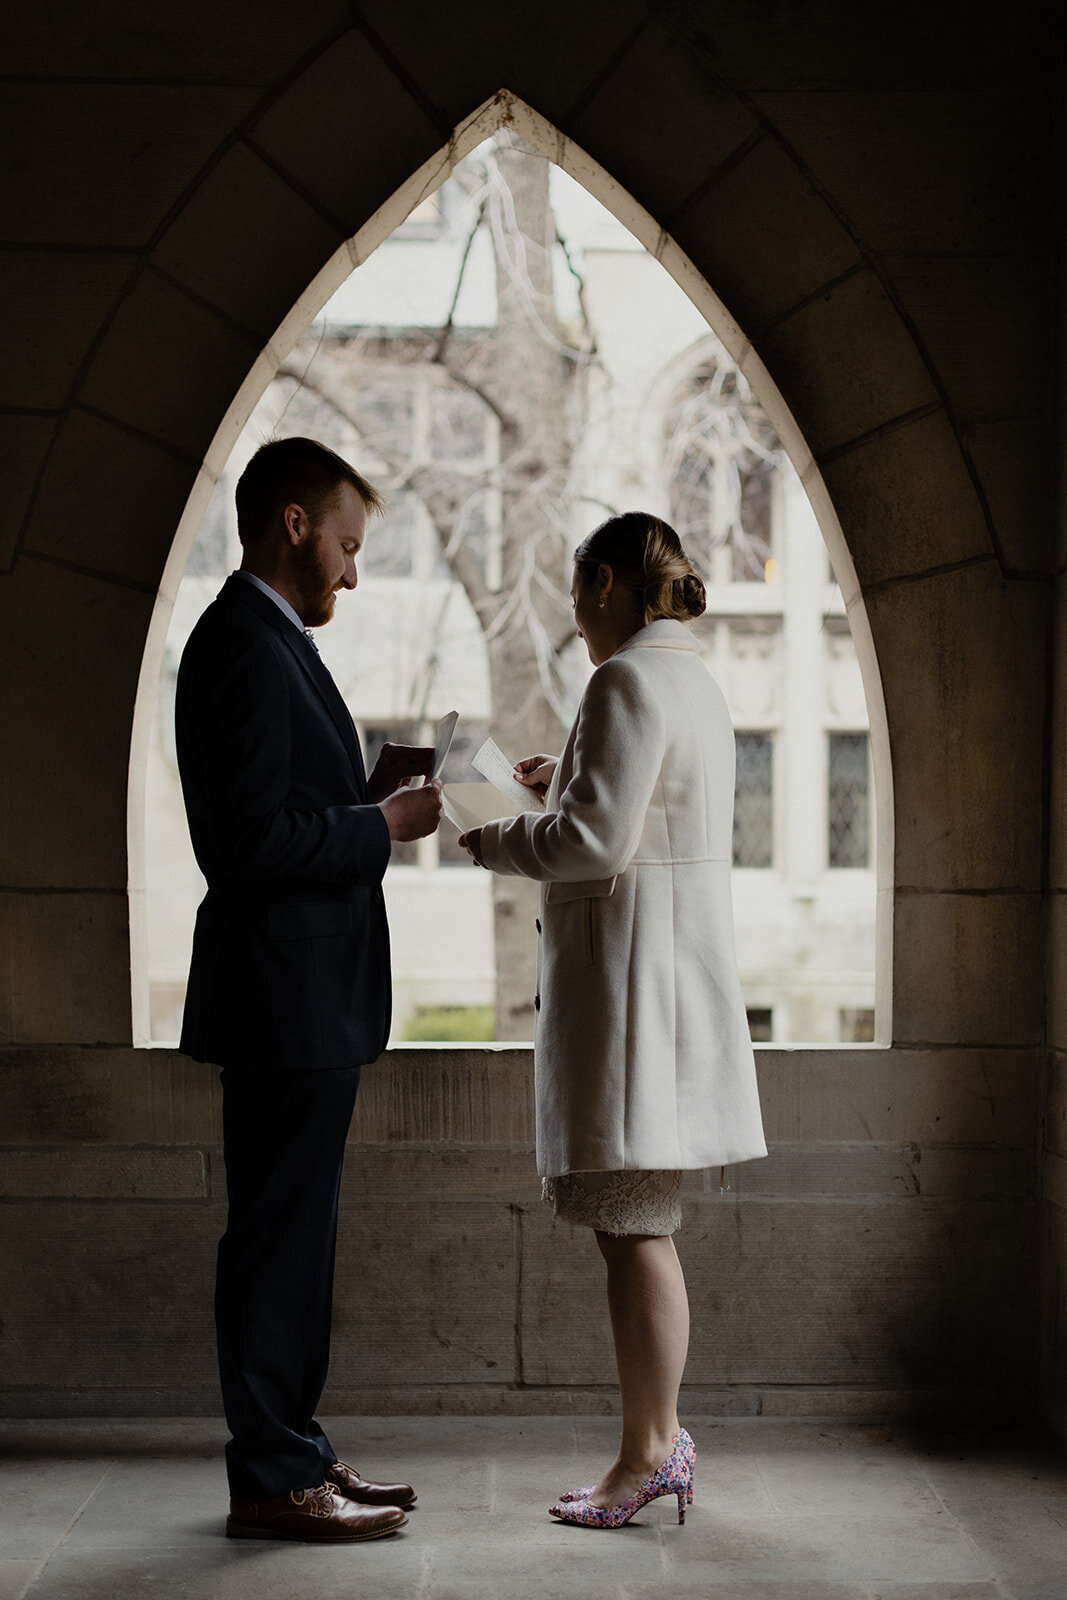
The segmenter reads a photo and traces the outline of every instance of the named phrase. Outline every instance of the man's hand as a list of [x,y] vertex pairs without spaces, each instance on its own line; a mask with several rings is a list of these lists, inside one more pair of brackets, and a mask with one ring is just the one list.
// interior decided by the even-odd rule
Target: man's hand
[[433,769],[434,747],[414,747],[386,742],[382,748],[375,766],[368,779],[367,787],[369,801],[379,803],[399,788],[408,785],[415,776],[429,774]]
[[466,848],[477,865],[484,868],[485,864],[481,856],[481,828],[476,828],[461,835],[458,842],[460,846]]
[[411,841],[430,835],[437,829],[441,813],[441,784],[436,780],[432,783],[415,789],[401,788],[378,804],[388,824],[390,838],[394,841]]
[[544,800],[557,765],[557,757],[542,754],[524,758],[515,764],[514,775],[518,782],[532,789]]

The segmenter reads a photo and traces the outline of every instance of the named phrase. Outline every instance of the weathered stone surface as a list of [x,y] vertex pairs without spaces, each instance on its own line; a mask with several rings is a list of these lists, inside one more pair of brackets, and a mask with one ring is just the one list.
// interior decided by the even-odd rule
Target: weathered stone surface
[[[804,1049],[759,1047],[757,1061],[765,1126],[770,1142],[783,1144],[856,1143],[1031,1147],[1035,1125],[1038,1062],[1033,1050]],[[399,1174],[444,1160],[463,1170],[512,1172],[519,1179],[532,1147],[532,1118],[513,1101],[516,1087],[528,1091],[531,1063],[528,1049],[393,1049],[364,1072],[350,1139],[373,1165],[367,1183],[394,1184]],[[38,1051],[31,1048],[6,1051],[0,1059],[0,1118],[13,1144],[216,1144],[220,1133],[218,1072],[171,1049]],[[438,1173],[433,1180],[449,1191],[453,1181]]]
[[183,1394],[217,1391],[211,1305],[215,1249],[222,1213],[202,1205],[153,1203],[85,1205],[52,1201],[9,1208],[0,1240],[2,1279],[18,1291],[5,1297],[4,1327],[0,1334],[0,1361],[13,1386],[95,1394],[106,1405],[125,1390],[158,1388],[170,1395],[172,1408],[180,1412]]
[[[767,1141],[789,1145],[868,1141],[877,1144],[913,1143],[925,1150],[938,1144],[1032,1149],[1038,1111],[1040,1058],[1037,1050],[955,1049],[779,1050],[763,1047],[756,1052]],[[759,1163],[745,1170],[756,1173]]]
[[1048,900],[1048,963],[1046,1003],[1047,1009],[1046,1023],[1048,1042],[1057,1051],[1067,1048],[1067,984],[1065,970],[1067,955],[1067,893],[1058,890],[1051,893]]
[[[252,126],[251,139],[334,218],[342,233],[352,235],[447,139],[447,130],[435,126],[415,97],[402,85],[361,33],[351,30],[318,56]],[[328,118],[321,114],[325,104],[332,109]]]
[[[806,1382],[880,1385],[994,1382],[1001,1364],[1032,1375],[1032,1322],[1037,1284],[1029,1207],[1016,1203],[877,1202],[845,1207],[822,1201],[794,1205],[788,1229],[774,1205],[731,1199],[691,1204],[677,1245],[687,1278],[694,1338],[687,1370],[688,1381],[750,1383],[790,1382],[802,1371]],[[560,1381],[564,1364],[572,1382],[595,1382],[611,1359],[611,1343],[599,1262],[589,1232],[523,1212],[523,1371],[526,1382]]]
[[[1044,751],[1045,728],[1067,724],[1047,703],[1041,585],[1000,586],[994,547],[1011,573],[1047,573],[1051,548],[1047,245],[1051,228],[1048,36],[1031,0],[960,27],[957,7],[933,8],[889,34],[854,4],[773,6],[757,28],[743,0],[546,9],[371,2],[346,40],[312,54],[349,16],[334,0],[155,16],[133,6],[56,8],[48,2],[12,18],[6,34],[4,238],[26,248],[9,283],[8,402],[52,412],[69,388],[125,280],[124,254],[148,250],[171,217],[161,259],[189,294],[148,273],[120,309],[88,377],[89,404],[185,454],[177,469],[81,416],[64,431],[3,608],[1,885],[0,911],[2,1036],[73,1043],[0,1051],[0,1114],[21,1189],[117,1187],[111,1200],[24,1199],[7,1208],[8,1409],[36,1403],[91,1408],[217,1406],[208,1303],[220,1208],[198,1197],[123,1199],[123,1146],[137,1145],[135,1184],[166,1183],[210,1155],[219,1200],[217,1078],[176,1056],[86,1049],[86,1041],[129,1036],[125,823],[130,723],[147,617],[187,468],[194,471],[283,302],[291,302],[339,233],[355,228],[447,140],[451,123],[504,85],[574,133],[656,216],[683,203],[760,122],[765,137],[677,218],[676,237],[755,339],[792,309],[771,362],[810,442],[832,451],[850,426],[877,427],[920,392],[914,355],[858,264],[875,261],[945,384],[964,450],[938,415],[825,465],[865,585],[886,688],[897,790],[896,1031],[905,1039],[972,1039],[978,1049],[759,1053],[772,1159],[743,1168],[724,1200],[694,1181],[686,1200],[708,1243],[694,1258],[696,1363],[700,1403],[710,1409],[874,1405],[1024,1389],[1032,1373],[1030,1157],[1042,1023],[1065,1046],[1062,907],[1053,907],[1051,962],[1045,965],[1041,826],[1045,769],[1053,773],[1051,882],[1067,888],[1061,742]],[[602,1272],[591,1241],[552,1253],[552,1223],[535,1199],[528,1055],[433,1052],[392,1057],[365,1075],[345,1196],[351,1242],[342,1295],[368,1348],[404,1314],[411,1370],[365,1380],[352,1342],[342,1392],[450,1405],[614,1407],[604,1322],[577,1352],[596,1377],[515,1389],[516,1205],[526,1206],[523,1317],[541,1316],[529,1355],[561,1362]],[[1064,1068],[1054,1052],[1048,1070],[1044,1228],[1047,1413],[1064,1429]],[[46,414],[4,421],[8,470],[0,565],[6,567],[54,426]],[[897,585],[929,567],[978,561],[975,573]],[[255,156],[233,140],[261,105]],[[63,561],[115,575],[97,584],[62,569]],[[486,1332],[463,1319],[486,1298]]]
[[973,1043],[986,1040],[1006,1044],[1034,1045],[1040,1041],[1043,1026],[1044,932],[1041,896],[1014,893],[968,894],[915,892],[898,896],[895,911],[894,964],[894,1035],[902,1043]]
[[974,423],[967,428],[967,444],[989,509],[999,551],[1008,570],[1021,573],[1051,573],[1057,565],[1056,539],[1055,426],[1051,412],[1028,418]]
[[665,226],[676,208],[693,194],[744,141],[760,130],[757,120],[739,98],[718,84],[707,63],[654,22],[644,31],[564,130]]
[[994,554],[983,510],[954,431],[944,414],[938,411],[865,441],[861,446],[821,463],[822,475],[837,512],[863,587]]
[[[5,1512],[4,1525],[0,1535],[0,1592],[6,1600],[19,1600],[25,1591],[18,1582],[5,1587],[9,1566],[17,1562],[44,1562],[106,1477],[108,1468],[100,1459],[86,1458],[79,1451],[73,1459],[62,1461],[37,1459],[30,1473],[18,1474],[6,1460],[1,1467]],[[34,1490],[26,1482],[26,1477],[39,1477]]]
[[61,1151],[0,1149],[0,1199],[170,1200],[204,1199],[207,1192],[205,1159],[199,1150],[67,1150]]
[[349,1143],[341,1195],[344,1203],[361,1204],[365,1201],[406,1200],[431,1195],[446,1201],[471,1198],[531,1202],[541,1197],[533,1146],[408,1144],[381,1145]]
[[774,1195],[786,1202],[808,1196],[871,1197],[898,1198],[916,1195],[926,1199],[995,1200],[1033,1197],[1037,1175],[1031,1141],[1024,1148],[1011,1150],[924,1148],[918,1145],[836,1145],[811,1148],[773,1147],[767,1158],[728,1169],[727,1177],[731,1192],[745,1197]]
[[256,342],[150,271],[145,271],[124,300],[87,373],[80,395],[83,401],[187,454],[197,464],[260,352]]
[[332,226],[246,145],[238,142],[216,165],[168,228],[150,259],[266,342],[320,269],[343,241],[342,232]]
[[[758,340],[759,331],[844,272],[859,264],[860,256],[854,240],[790,158],[773,140],[764,139],[695,201],[672,220],[671,233],[749,336]],[[782,393],[805,431],[812,421],[786,389]]]
[[1043,1134],[1044,1149],[1067,1157],[1067,1052],[1062,1045],[1056,1044],[1048,1053],[1046,1063],[1046,1097],[1044,1111]]
[[0,338],[0,402],[9,407],[58,408],[67,403],[75,377],[100,327],[119,297],[133,267],[131,256],[117,253],[0,250],[0,302],[19,306],[19,317],[5,320]]
[[1043,1197],[1047,1205],[1057,1208],[1067,1214],[1067,1157],[1047,1151],[1043,1159],[1042,1182]]
[[[712,11],[704,0],[673,0],[666,15],[679,37],[701,52],[728,81],[745,83],[751,90],[805,88],[813,92],[850,89],[865,94],[884,86],[945,90],[958,86],[972,93],[979,86],[1046,81],[1045,32],[1040,0],[1024,0],[1010,16],[994,6],[981,11],[981,27],[973,26],[976,13],[948,5],[909,9],[906,26],[882,26],[872,40],[869,15],[846,0],[819,0],[815,3],[764,7],[755,26],[747,0],[719,0]],[[972,21],[970,27],[961,24],[961,15]]]
[[1041,1210],[1040,1225],[1042,1278],[1041,1283],[1041,1328],[1042,1414],[1062,1438],[1067,1432],[1067,1209],[1047,1201]]
[[451,122],[459,121],[501,88],[514,92],[547,118],[559,123],[618,53],[636,26],[646,20],[647,8],[636,0],[588,0],[577,13],[572,9],[558,14],[566,43],[544,14],[532,8],[501,9],[490,0],[472,0],[460,17],[443,9],[425,7],[414,0],[370,0],[361,7],[364,16],[402,67]]
[[75,408],[62,421],[25,535],[25,548],[138,584],[157,586],[195,477],[193,465],[136,433]]
[[389,1051],[377,1064],[364,1070],[353,1123],[353,1138],[370,1143],[416,1140],[502,1143],[515,1141],[528,1145],[533,1140],[533,1105],[532,1054],[528,1047],[482,1051],[429,1049]]
[[[854,1146],[908,1146],[926,1151],[940,1145],[1032,1150],[1036,1127],[1039,1061],[1036,1050],[960,1049],[815,1049],[758,1047],[756,1057],[767,1140],[796,1152],[799,1146],[844,1145],[843,1162],[855,1158]],[[528,1048],[483,1049],[392,1049],[363,1074],[350,1136],[356,1168],[349,1173],[350,1192],[387,1197],[424,1178],[434,1192],[479,1194],[533,1181],[532,1063]],[[220,1092],[216,1070],[169,1049],[38,1049],[28,1047],[0,1053],[0,1124],[10,1145],[217,1145],[221,1136]],[[710,1193],[718,1188],[717,1170],[699,1180]],[[759,1173],[763,1162],[733,1172]]]
[[[465,1382],[512,1382],[515,1375],[516,1228],[509,1206],[471,1200],[442,1204],[435,1199],[384,1203],[362,1201],[342,1209],[339,1233],[330,1382],[333,1391],[402,1380],[413,1385]],[[338,1403],[327,1396],[324,1407]]]
[[[1053,891],[1067,889],[1067,713],[1067,580],[1060,576],[1052,593],[1053,614],[1051,678],[1052,709],[1049,757],[1050,772],[1049,815],[1049,882]],[[1067,950],[1054,944],[1050,950],[1050,983],[1063,982],[1066,969]]]
[[919,408],[939,404],[939,396],[921,351],[873,272],[866,268],[827,290],[758,338],[759,352],[774,379],[805,424],[806,439],[817,457]]
[[[1047,589],[1040,583],[1004,581],[992,561],[870,594],[867,609],[884,685],[894,771],[896,883],[905,888],[1037,890],[1041,885],[1043,841],[1041,805],[1042,766],[1041,739],[1047,676]],[[981,955],[958,948],[954,960],[971,966]]]
[[[0,836],[0,884],[22,888],[91,888],[126,893],[126,814],[130,729],[145,636],[154,596],[78,574],[46,561],[23,557],[0,593],[0,724],[3,728],[4,754],[0,786],[4,815]],[[82,1037],[90,1043],[107,1036],[90,1032]],[[37,1037],[53,1042],[56,1036],[47,1032]]]
[[1043,253],[1032,256],[998,252],[987,257],[924,253],[915,255],[895,254],[881,258],[880,265],[930,357],[956,413],[970,419],[1024,416],[1042,412],[1051,402],[1052,352],[1047,335],[1054,290],[1052,263]]
[[265,85],[303,55],[320,37],[344,23],[348,12],[342,0],[304,0],[299,8],[253,0],[231,0],[224,8],[209,0],[183,0],[182,10],[165,16],[145,12],[138,0],[110,0],[105,27],[96,8],[44,4],[12,16],[4,38],[8,73],[38,75],[44,63],[60,79],[96,78],[209,83],[217,79],[227,84]]
[[221,1140],[221,1093],[216,1070],[169,1050],[104,1049],[31,1047],[0,1052],[0,1128],[7,1146],[212,1146]]
[[85,1039],[111,1044],[129,1043],[131,1031],[128,974],[129,948],[127,904],[122,893],[35,893],[0,889],[0,1046],[37,1041],[72,1043]]
[[9,569],[14,560],[17,542],[38,475],[44,462],[56,425],[53,416],[11,413],[0,416],[0,471],[7,490],[0,511],[0,570]]
[[154,84],[8,82],[0,111],[0,140],[6,153],[3,241],[39,244],[139,246],[145,243],[206,162],[255,103],[255,93],[247,88]]
[[867,247],[895,252],[1001,252],[1007,243],[1018,253],[1047,248],[1050,241],[1049,215],[1045,200],[1049,178],[1044,131],[1045,105],[1041,92],[1007,90],[986,93],[942,91],[936,94],[882,91],[814,93],[803,90],[759,95],[759,108],[833,198]]

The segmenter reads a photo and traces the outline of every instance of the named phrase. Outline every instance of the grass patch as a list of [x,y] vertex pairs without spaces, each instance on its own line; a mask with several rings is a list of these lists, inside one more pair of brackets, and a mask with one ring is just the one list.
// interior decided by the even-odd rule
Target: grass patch
[[417,1008],[407,1022],[403,1037],[407,1041],[438,1042],[484,1042],[493,1040],[495,1031],[495,1015],[493,1006],[423,1006]]

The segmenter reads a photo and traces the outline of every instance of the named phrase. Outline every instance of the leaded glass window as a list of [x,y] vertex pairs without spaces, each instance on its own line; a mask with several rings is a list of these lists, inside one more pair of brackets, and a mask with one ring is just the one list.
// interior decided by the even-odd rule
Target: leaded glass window
[[874,1034],[875,1015],[873,1007],[841,1008],[839,1012],[839,1033],[841,1041],[847,1043],[861,1043],[874,1042]]
[[869,742],[867,733],[832,733],[829,737],[828,823],[828,857],[830,868],[866,868],[869,864]]
[[773,1010],[769,1008],[750,1008],[745,1009],[750,1033],[750,1037],[753,1042],[773,1042]]
[[738,867],[771,868],[773,855],[773,736],[766,732],[742,732],[736,736],[736,773],[733,833],[733,864]]

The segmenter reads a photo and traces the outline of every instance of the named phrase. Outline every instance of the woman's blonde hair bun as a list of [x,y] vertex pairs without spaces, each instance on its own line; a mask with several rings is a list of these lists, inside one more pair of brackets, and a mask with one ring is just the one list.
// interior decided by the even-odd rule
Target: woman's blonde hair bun
[[676,531],[661,519],[644,512],[630,512],[608,519],[588,536],[575,553],[575,567],[584,574],[592,574],[601,563],[611,566],[616,582],[633,591],[641,601],[644,624],[663,619],[686,621],[701,615],[706,607],[705,585],[685,554]]

